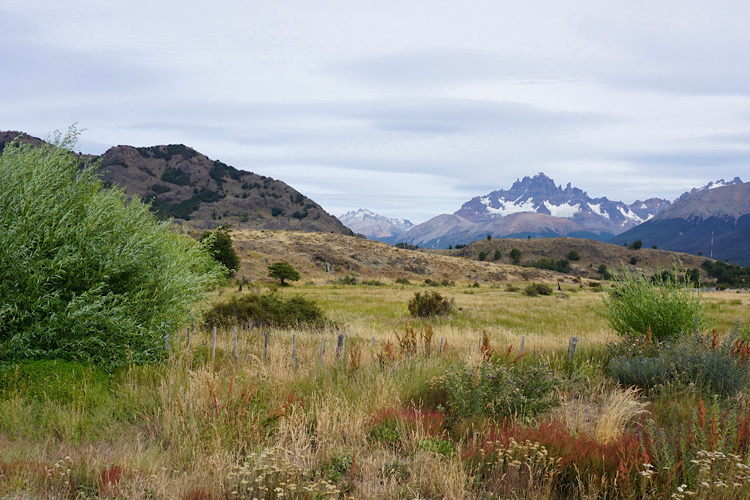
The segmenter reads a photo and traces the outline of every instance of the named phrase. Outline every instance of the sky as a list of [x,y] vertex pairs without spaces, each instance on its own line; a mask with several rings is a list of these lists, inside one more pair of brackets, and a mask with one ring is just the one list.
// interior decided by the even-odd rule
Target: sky
[[284,181],[336,215],[361,208],[419,223],[442,213],[452,213],[471,198],[510,186],[517,179],[543,172],[564,187],[569,182],[595,196],[628,203],[653,197],[673,199],[689,189],[723,178],[750,181],[750,2],[739,0],[607,0],[492,1],[404,0],[311,1],[295,0],[238,1],[150,0],[1,0],[0,11],[0,130],[19,130],[44,139],[75,124],[81,131],[78,150],[96,155],[115,145],[145,146],[182,143],[233,166]]

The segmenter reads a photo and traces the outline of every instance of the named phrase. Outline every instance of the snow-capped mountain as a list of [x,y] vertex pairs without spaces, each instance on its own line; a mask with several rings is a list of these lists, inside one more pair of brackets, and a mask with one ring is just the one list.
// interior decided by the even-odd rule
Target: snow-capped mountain
[[507,190],[499,190],[471,199],[453,214],[439,216],[416,226],[407,233],[401,234],[394,238],[379,238],[395,244],[395,239],[428,248],[442,248],[460,243],[464,243],[489,235],[496,237],[548,237],[565,236],[596,239],[604,241],[650,219],[671,205],[669,200],[654,198],[627,204],[605,198],[592,198],[585,192],[568,184],[564,189],[542,173],[518,180]]
[[414,224],[408,220],[401,218],[389,218],[378,214],[366,209],[358,209],[360,210],[348,212],[338,218],[342,223],[356,233],[362,234],[369,238],[376,239],[384,239],[394,237],[409,231],[414,227]]
[[610,201],[605,197],[592,199],[585,192],[569,183],[564,190],[542,172],[533,177],[526,177],[515,182],[510,189],[494,191],[484,196],[476,197],[464,204],[455,214],[475,222],[485,222],[494,218],[526,212],[548,215],[568,219],[579,224],[584,229],[597,234],[604,233],[615,235],[648,220],[669,206],[672,202],[656,198],[635,202],[629,205],[618,201]]
[[679,200],[685,199],[689,196],[694,193],[731,185],[742,184],[743,182],[739,177],[735,177],[732,181],[726,181],[722,179],[716,181],[712,181],[707,184],[703,186],[698,188],[694,188],[689,191],[682,194],[678,199]]

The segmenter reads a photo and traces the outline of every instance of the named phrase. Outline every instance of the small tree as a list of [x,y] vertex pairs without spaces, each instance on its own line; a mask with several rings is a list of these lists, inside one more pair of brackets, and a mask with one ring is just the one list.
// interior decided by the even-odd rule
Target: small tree
[[570,261],[576,261],[580,260],[580,256],[576,250],[570,250],[565,258]]
[[631,244],[630,243],[629,248],[635,250],[641,249],[643,244],[641,240],[636,240]]
[[229,225],[219,226],[215,231],[207,231],[202,234],[199,240],[217,262],[221,263],[229,272],[229,276],[233,276],[239,268],[240,259],[232,246],[232,241],[230,233],[231,227]]
[[520,262],[521,256],[521,252],[518,248],[513,248],[510,252],[510,256],[514,263],[517,264]]
[[269,272],[269,277],[271,277],[279,280],[281,286],[287,286],[286,280],[293,281],[299,281],[300,277],[299,273],[292,265],[284,261],[277,262],[268,266]]
[[502,253],[501,253],[500,249],[496,249],[493,256],[493,260],[497,261],[498,260],[502,257]]
[[482,261],[486,260],[487,254],[485,251],[480,251],[478,256],[478,260]]
[[598,268],[598,273],[600,274],[601,278],[605,280],[609,280],[612,276],[607,267],[606,264],[601,264]]

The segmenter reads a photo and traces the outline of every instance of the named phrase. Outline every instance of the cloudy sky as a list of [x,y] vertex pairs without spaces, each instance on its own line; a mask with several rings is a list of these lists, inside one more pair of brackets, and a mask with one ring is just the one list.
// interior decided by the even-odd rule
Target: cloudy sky
[[688,189],[721,178],[750,180],[750,2],[739,0],[490,1],[406,0],[391,1],[215,0],[211,2],[160,0],[1,0],[0,5],[0,130],[20,130],[43,138],[76,122],[83,132],[78,149],[85,153],[101,153],[114,144],[145,146],[180,142],[233,166],[283,180],[310,197],[335,216],[361,207],[420,223],[437,214],[452,212],[471,197],[509,187],[517,178],[543,172],[563,186],[569,182],[593,195],[628,202],[656,196],[673,199]]

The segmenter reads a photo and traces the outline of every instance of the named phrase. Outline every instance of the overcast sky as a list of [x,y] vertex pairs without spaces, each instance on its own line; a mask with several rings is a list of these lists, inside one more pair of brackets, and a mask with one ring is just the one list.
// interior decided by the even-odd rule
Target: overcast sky
[[182,143],[233,166],[283,180],[337,215],[360,207],[419,223],[441,213],[451,213],[472,197],[508,187],[518,178],[543,172],[564,186],[569,182],[593,196],[628,202],[651,197],[675,198],[684,191],[720,178],[750,180],[750,2],[739,0],[448,1],[444,0],[266,1],[6,0],[0,1],[0,130],[20,130],[43,138],[76,122],[83,131],[79,150],[97,154],[118,143],[136,146]]

